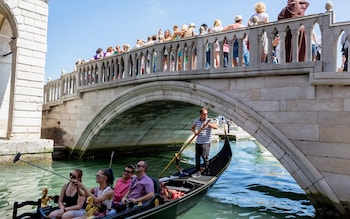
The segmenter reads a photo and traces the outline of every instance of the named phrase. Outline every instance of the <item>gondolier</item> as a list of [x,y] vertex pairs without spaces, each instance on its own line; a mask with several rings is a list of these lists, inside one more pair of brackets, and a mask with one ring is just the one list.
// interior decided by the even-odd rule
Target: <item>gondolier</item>
[[[211,140],[212,133],[212,129],[217,129],[217,124],[211,121],[208,117],[208,110],[205,108],[201,108],[200,113],[200,118],[196,119],[193,123],[191,127],[191,131],[196,135],[197,135],[195,152],[196,167],[197,173],[194,174],[194,176],[199,176],[201,175],[200,168],[200,160],[201,156],[204,161],[204,166],[205,168],[204,175],[208,175],[210,173],[209,166],[209,158],[208,160],[209,155]],[[201,129],[200,133],[198,131]]]

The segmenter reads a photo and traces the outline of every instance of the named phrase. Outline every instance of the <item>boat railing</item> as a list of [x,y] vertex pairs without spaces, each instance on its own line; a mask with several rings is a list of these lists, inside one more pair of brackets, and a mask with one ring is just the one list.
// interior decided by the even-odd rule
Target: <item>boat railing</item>
[[[20,202],[22,203],[16,202],[14,203],[13,214],[13,219],[30,218],[38,216],[39,212],[39,210],[41,207],[41,200],[39,199],[36,201],[28,201]],[[32,212],[19,213],[19,209],[23,207],[27,207],[29,206],[36,209]]]

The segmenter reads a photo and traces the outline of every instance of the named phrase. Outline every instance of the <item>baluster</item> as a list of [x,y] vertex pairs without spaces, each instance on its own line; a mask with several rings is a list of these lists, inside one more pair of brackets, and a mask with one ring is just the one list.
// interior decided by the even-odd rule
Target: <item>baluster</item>
[[238,39],[237,37],[238,43],[238,58],[239,56],[238,61],[238,66],[243,66],[243,40],[240,36]]
[[210,48],[210,64],[209,68],[212,69],[214,68],[214,63],[215,59],[214,57],[215,53],[214,49],[215,39],[212,43],[211,41],[209,46]]
[[249,58],[250,66],[253,66],[260,65],[260,56],[258,55],[260,50],[258,32],[258,28],[253,28],[250,30],[249,37]]
[[312,58],[312,35],[313,27],[305,27],[304,30],[305,28],[306,42],[306,48],[305,61],[313,61]]
[[276,52],[279,52],[279,54],[277,54],[277,57],[279,57],[279,63],[285,63],[286,61],[285,62],[286,54],[285,43],[286,37],[286,33],[284,30],[283,32],[279,32],[280,38],[279,45],[280,49],[278,51],[276,48]]
[[299,29],[292,29],[291,32],[292,41],[291,39],[292,44],[291,48],[292,54],[292,62],[296,62],[300,61],[298,59],[299,54],[298,53],[298,47]]

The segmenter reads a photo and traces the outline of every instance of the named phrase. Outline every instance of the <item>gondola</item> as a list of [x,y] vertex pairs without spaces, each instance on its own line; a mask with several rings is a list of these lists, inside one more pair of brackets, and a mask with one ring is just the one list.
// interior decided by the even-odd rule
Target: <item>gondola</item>
[[[124,211],[103,217],[103,219],[122,219],[126,218],[131,219],[150,218],[154,219],[161,218],[161,219],[168,218],[166,219],[174,218],[188,210],[201,201],[210,187],[214,185],[215,183],[228,166],[231,160],[232,155],[231,146],[227,137],[226,136],[222,149],[213,157],[209,160],[209,167],[210,171],[209,174],[199,176],[195,175],[196,169],[193,167],[178,172],[172,175],[158,179],[156,178],[152,178],[155,182],[155,196],[150,200],[144,203],[140,206],[134,206]],[[165,200],[160,191],[162,187],[179,195],[168,200]],[[31,217],[34,218],[45,218],[45,217],[51,209],[50,208],[38,208],[37,217]]]

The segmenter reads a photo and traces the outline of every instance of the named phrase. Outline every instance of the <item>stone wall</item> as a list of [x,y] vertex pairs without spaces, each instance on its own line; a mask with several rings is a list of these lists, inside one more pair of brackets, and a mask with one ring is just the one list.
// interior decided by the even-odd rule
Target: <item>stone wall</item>
[[43,87],[45,62],[47,47],[48,2],[44,0],[33,0],[29,1],[21,0],[0,0],[0,17],[2,20],[0,28],[0,32],[4,37],[0,41],[1,50],[7,51],[7,55],[0,58],[1,72],[1,78],[4,82],[0,88],[0,94],[4,96],[1,100],[0,111],[4,116],[0,116],[1,131],[0,154],[6,156],[15,154],[18,151],[26,151],[26,153],[48,153],[52,152],[52,141],[48,140],[41,140],[42,107],[43,103]]

